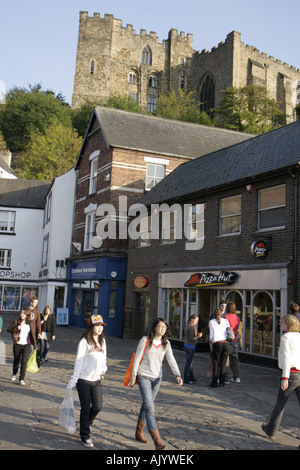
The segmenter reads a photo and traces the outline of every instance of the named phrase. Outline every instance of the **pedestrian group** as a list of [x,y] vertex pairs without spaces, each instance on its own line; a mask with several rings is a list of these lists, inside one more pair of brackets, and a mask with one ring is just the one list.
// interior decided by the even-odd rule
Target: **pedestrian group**
[[[193,364],[197,341],[203,334],[196,329],[200,317],[193,313],[184,328],[185,336],[184,350],[186,355],[183,380],[168,338],[168,325],[163,318],[156,318],[152,324],[148,335],[142,337],[138,343],[132,367],[132,374],[127,386],[132,387],[137,383],[139,388],[142,402],[138,416],[135,437],[140,443],[148,443],[143,431],[147,428],[157,451],[166,447],[161,438],[157,426],[154,403],[162,381],[162,362],[166,359],[178,385],[194,385],[198,379],[194,377]],[[67,386],[68,391],[77,388],[80,404],[80,427],[79,431],[82,444],[90,449],[94,446],[90,434],[90,429],[96,417],[102,408],[102,380],[107,370],[107,351],[104,330],[105,324],[101,315],[96,314],[89,317],[87,321],[87,328],[78,344],[73,373]],[[236,312],[236,303],[220,301],[219,308],[212,313],[209,322],[209,332],[210,354],[207,377],[211,377],[210,387],[223,387],[230,382],[241,383],[237,342],[240,319]],[[13,372],[10,380],[16,381],[19,369],[19,383],[24,386],[27,363],[31,353],[36,352],[39,366],[46,360],[50,345],[55,338],[55,321],[50,306],[46,306],[42,314],[37,310],[38,298],[31,298],[30,306],[22,309],[17,319],[6,330],[11,333],[13,341]],[[263,430],[269,439],[273,439],[279,427],[287,402],[292,392],[295,391],[300,406],[300,307],[293,301],[289,306],[289,314],[282,318],[282,335],[278,352],[278,365],[282,372],[281,381],[275,406],[267,423],[262,425]]]

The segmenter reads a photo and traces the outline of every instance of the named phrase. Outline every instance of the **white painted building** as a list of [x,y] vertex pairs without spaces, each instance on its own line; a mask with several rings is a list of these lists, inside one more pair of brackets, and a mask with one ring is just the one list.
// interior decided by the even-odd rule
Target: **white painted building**
[[42,246],[39,277],[39,307],[50,305],[53,312],[58,307],[66,307],[67,299],[67,288],[65,258],[70,257],[72,238],[74,207],[74,195],[76,180],[76,172],[73,167],[71,170],[61,176],[56,178],[52,183],[46,198],[44,216],[42,238]]
[[67,300],[67,289],[65,259],[69,257],[71,251],[76,172],[74,168],[51,182],[11,179],[0,179],[0,310],[5,311],[19,311],[21,307],[29,305],[31,295],[38,295],[39,301],[38,307],[41,312],[49,304],[54,314],[57,307],[65,307]]
[[29,305],[30,296],[38,294],[40,264],[42,244],[42,235],[45,197],[51,184],[41,181],[34,181],[14,179],[0,179],[0,310],[5,311],[18,311],[23,306]]

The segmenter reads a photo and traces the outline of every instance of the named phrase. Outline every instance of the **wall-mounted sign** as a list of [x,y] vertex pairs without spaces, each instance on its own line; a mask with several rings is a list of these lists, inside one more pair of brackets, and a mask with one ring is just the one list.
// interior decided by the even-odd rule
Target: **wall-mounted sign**
[[139,276],[134,279],[134,286],[138,288],[143,288],[147,286],[149,282],[148,278],[147,278],[143,276]]
[[268,246],[263,240],[259,240],[254,242],[253,242],[251,246],[251,253],[253,254],[256,259],[264,259],[267,257],[268,253]]
[[197,273],[193,274],[190,278],[184,285],[186,287],[207,287],[212,286],[231,285],[236,282],[239,275],[237,273],[233,272],[222,271],[218,274],[214,273]]
[[70,279],[97,279],[98,277],[98,261],[88,261],[84,262],[72,263],[72,265],[70,271]]

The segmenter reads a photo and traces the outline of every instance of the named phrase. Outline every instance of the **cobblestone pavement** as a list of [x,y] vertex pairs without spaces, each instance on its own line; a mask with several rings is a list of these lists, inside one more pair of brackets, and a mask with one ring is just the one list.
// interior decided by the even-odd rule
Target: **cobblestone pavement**
[[[299,406],[295,396],[291,397],[275,441],[267,440],[261,428],[261,424],[269,416],[275,402],[279,383],[279,372],[275,369],[241,363],[241,384],[231,384],[221,388],[210,388],[206,375],[209,356],[205,353],[196,353],[194,361],[194,371],[198,380],[196,384],[179,387],[176,383],[167,364],[163,367],[163,381],[156,400],[156,415],[160,433],[169,450],[187,451],[216,450],[297,450],[300,443],[299,414]],[[57,327],[56,339],[51,346],[48,363],[43,364],[36,374],[26,374],[26,386],[22,387],[10,381],[12,370],[12,343],[6,328],[15,317],[11,314],[4,314],[4,326],[0,339],[5,345],[7,363],[0,365],[0,450],[13,449],[83,450],[77,434],[68,434],[58,427],[59,406],[66,392],[66,386],[72,374],[77,346],[83,330],[71,327]],[[134,438],[134,433],[138,412],[141,402],[138,386],[128,390],[122,384],[122,378],[138,341],[134,339],[123,339],[107,337],[108,355],[108,369],[103,384],[104,408],[98,416],[92,429],[92,438],[95,445],[94,450],[154,450],[149,434],[147,444],[138,443]],[[185,358],[184,352],[174,349],[174,354],[183,373]],[[78,423],[79,411],[78,392],[74,391],[75,414]]]

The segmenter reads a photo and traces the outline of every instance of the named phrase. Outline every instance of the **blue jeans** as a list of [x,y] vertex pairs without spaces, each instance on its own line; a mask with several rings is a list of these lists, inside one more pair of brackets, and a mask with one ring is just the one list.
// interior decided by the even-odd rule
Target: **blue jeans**
[[184,349],[186,354],[186,360],[184,372],[184,383],[188,383],[192,381],[195,381],[195,378],[193,372],[193,362],[195,350],[194,348],[189,348],[185,346],[184,345]]
[[40,358],[41,360],[46,359],[47,354],[49,350],[49,345],[50,345],[48,340],[43,339],[39,341],[39,352]]
[[159,389],[161,382],[162,378],[160,377],[153,379],[145,377],[138,376],[138,383],[143,403],[140,410],[139,417],[143,422],[147,424],[148,430],[156,430],[156,421],[155,416],[154,401]]

